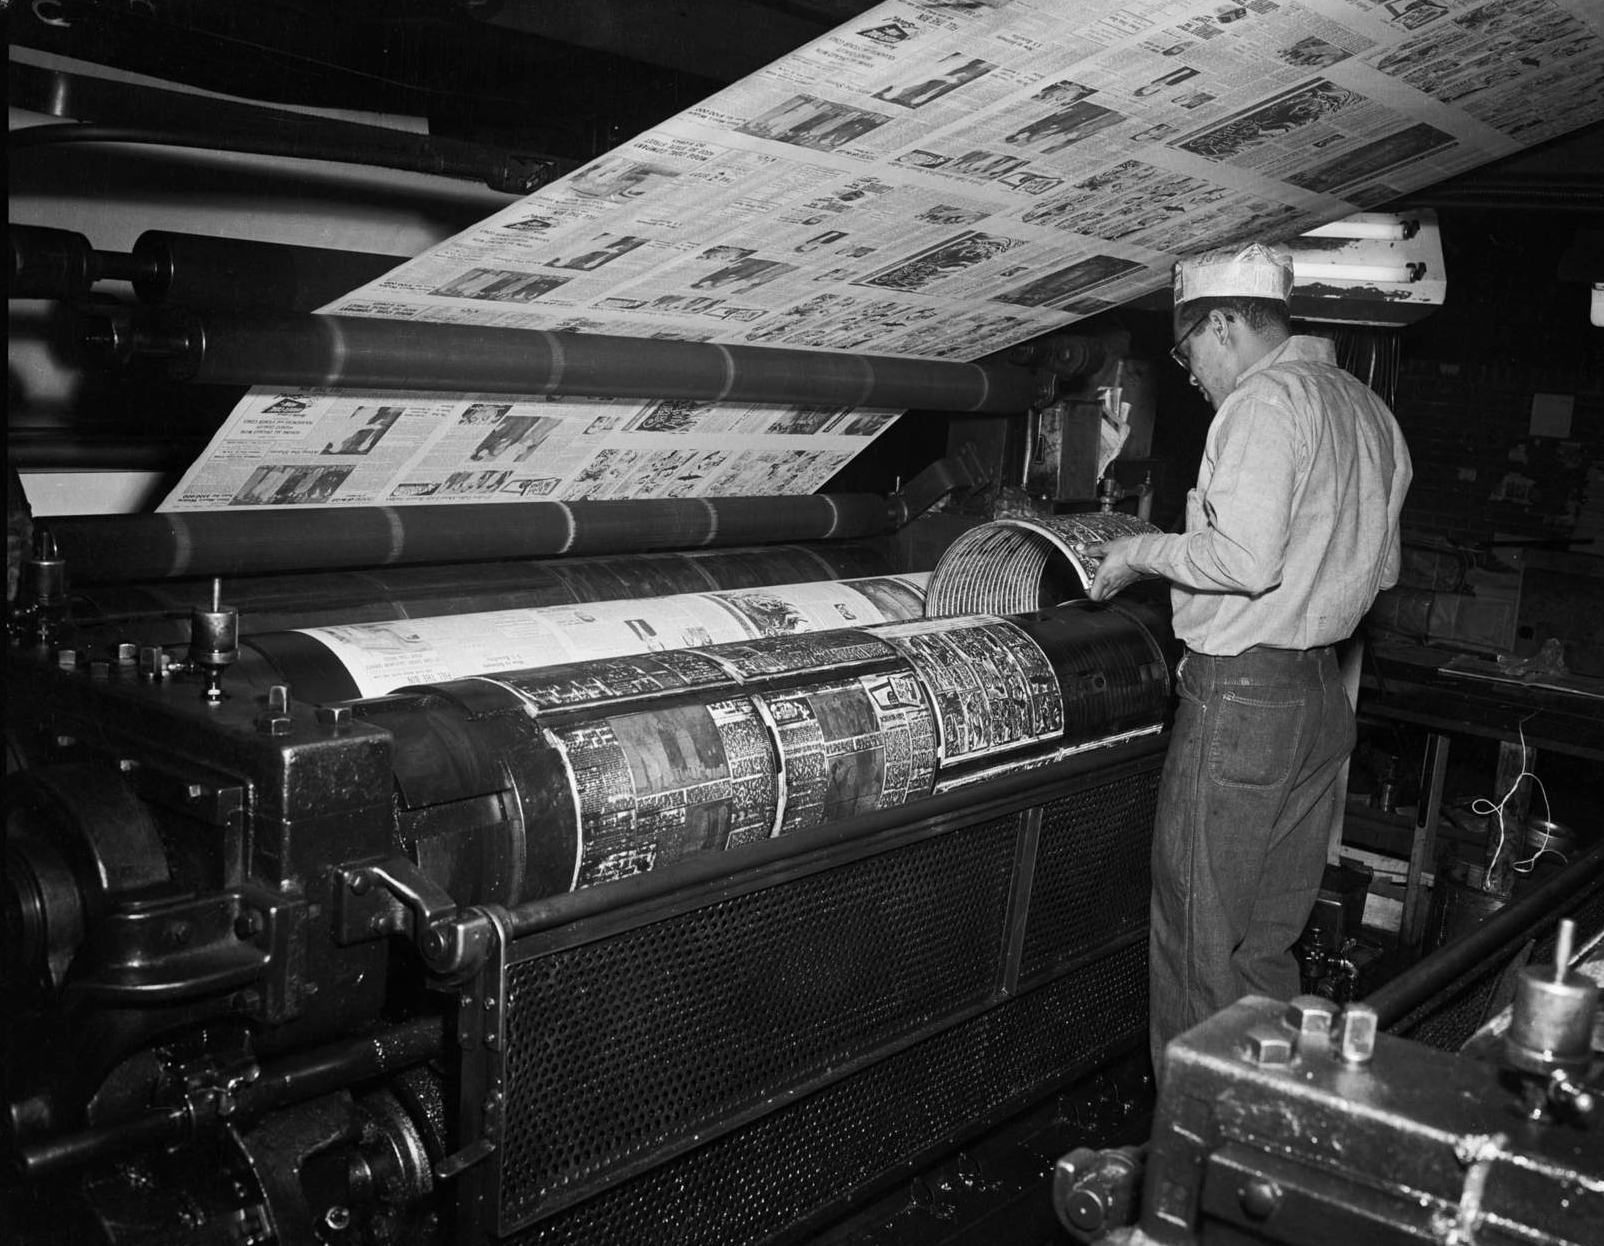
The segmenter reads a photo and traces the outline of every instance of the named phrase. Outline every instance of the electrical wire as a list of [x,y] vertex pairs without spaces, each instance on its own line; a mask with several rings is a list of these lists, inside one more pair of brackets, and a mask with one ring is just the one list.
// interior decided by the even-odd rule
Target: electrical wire
[[[1524,740],[1523,723],[1535,715],[1528,715],[1517,723],[1517,731],[1521,748],[1521,769],[1501,798],[1495,802],[1486,798],[1478,798],[1471,802],[1470,808],[1472,812],[1484,817],[1496,814],[1498,821],[1498,841],[1485,873],[1489,879],[1493,876],[1506,842],[1505,807],[1518,791],[1523,780],[1530,777],[1542,796],[1546,821],[1552,824],[1552,812],[1546,789],[1538,776],[1526,768],[1528,748]],[[1522,862],[1513,862],[1511,868],[1523,874],[1530,873],[1543,854],[1551,852],[1560,857],[1563,863],[1566,859],[1563,854],[1545,844],[1534,855]]]

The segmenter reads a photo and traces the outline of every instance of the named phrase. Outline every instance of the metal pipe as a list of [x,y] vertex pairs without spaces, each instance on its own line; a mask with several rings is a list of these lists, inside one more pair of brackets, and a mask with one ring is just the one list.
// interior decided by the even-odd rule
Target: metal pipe
[[893,507],[873,493],[782,497],[594,501],[287,510],[56,517],[47,521],[77,585],[114,584],[187,576],[234,576],[353,567],[717,547],[808,540],[863,538],[892,530]]
[[[366,1036],[346,1039],[258,1068],[257,1075],[234,1092],[228,1110],[218,1114],[249,1120],[269,1110],[304,1100],[433,1059],[445,1049],[445,1028],[441,1017],[425,1016]],[[89,1162],[173,1144],[194,1134],[198,1118],[191,1101],[141,1116],[61,1136],[18,1148],[18,1165],[25,1176],[37,1179]]]
[[1024,412],[1033,402],[1036,379],[1027,368],[804,350],[332,316],[249,316],[142,309],[126,320],[89,316],[83,328],[85,350],[107,363],[139,356],[166,356],[177,379],[214,384],[506,393],[646,399],[670,398],[1005,413]]
[[346,1039],[262,1066],[260,1075],[237,1092],[235,1114],[250,1117],[273,1108],[305,1100],[433,1059],[445,1051],[445,1024],[439,1016],[425,1016],[367,1035]]
[[1501,909],[1472,931],[1426,957],[1367,997],[1365,1001],[1376,1009],[1380,1026],[1389,1028],[1416,1007],[1466,973],[1480,968],[1492,957],[1527,938],[1532,930],[1562,916],[1564,905],[1604,877],[1604,840],[1522,899]]

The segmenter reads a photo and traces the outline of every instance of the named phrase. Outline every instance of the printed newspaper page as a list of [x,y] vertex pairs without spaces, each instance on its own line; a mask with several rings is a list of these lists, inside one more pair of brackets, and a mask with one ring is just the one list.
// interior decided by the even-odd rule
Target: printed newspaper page
[[162,509],[198,510],[316,505],[376,505],[795,494],[811,492],[840,469],[895,418],[895,412],[865,409],[736,405],[683,400],[624,402],[395,392],[362,396],[329,389],[290,393],[258,392],[237,407],[226,428],[185,476]]
[[406,686],[634,653],[645,653],[917,618],[922,614],[928,573],[671,595],[671,596],[298,629],[325,646],[350,674],[362,696],[379,696]]
[[[1162,287],[1179,255],[1253,238],[1283,239],[1604,117],[1604,7],[1595,0],[890,0],[323,309],[331,314],[970,360]],[[681,496],[812,490],[878,431],[851,428],[852,415],[792,414],[698,404],[698,425],[679,434],[678,454],[642,440],[651,404],[560,404],[549,414],[515,402],[493,420],[610,421],[605,445],[576,430],[514,465],[480,466],[459,427],[436,448],[426,429],[463,420],[467,404],[447,397],[395,441],[413,457],[364,461],[362,431],[393,398],[251,394],[165,507],[447,501],[469,496]],[[299,439],[261,423],[278,403],[339,403],[343,423]]]

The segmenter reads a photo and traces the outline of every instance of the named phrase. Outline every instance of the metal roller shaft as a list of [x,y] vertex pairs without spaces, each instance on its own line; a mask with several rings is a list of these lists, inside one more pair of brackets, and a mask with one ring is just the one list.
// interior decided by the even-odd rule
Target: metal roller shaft
[[165,231],[145,231],[129,253],[98,250],[82,234],[46,227],[12,225],[8,228],[13,258],[10,298],[70,298],[83,296],[99,281],[130,281],[142,303],[200,307],[222,305],[238,311],[308,312],[406,262],[404,257]]
[[554,395],[649,399],[672,398],[1007,413],[1027,410],[1034,396],[1034,375],[1024,368],[827,352],[331,316],[243,316],[207,313],[204,318],[169,311],[138,313],[127,323],[93,319],[85,328],[84,344],[93,353],[116,361],[146,354],[167,356],[179,378],[202,383]]
[[[868,543],[842,542],[534,560],[330,571],[291,576],[231,577],[225,585],[226,600],[240,611],[244,631],[255,632],[578,603],[890,574],[891,560]],[[147,645],[188,644],[191,609],[209,590],[209,585],[183,581],[157,581],[132,585],[79,586],[72,603],[75,640],[128,640]]]
[[136,240],[132,253],[150,275],[133,280],[141,302],[204,306],[227,306],[236,311],[248,310],[308,312],[406,262],[404,257],[163,231],[146,231]]
[[329,511],[253,511],[61,517],[48,524],[77,584],[115,584],[185,576],[226,576],[347,567],[627,552],[866,537],[891,530],[894,515],[886,499],[870,494],[700,499],[638,500],[351,508]]

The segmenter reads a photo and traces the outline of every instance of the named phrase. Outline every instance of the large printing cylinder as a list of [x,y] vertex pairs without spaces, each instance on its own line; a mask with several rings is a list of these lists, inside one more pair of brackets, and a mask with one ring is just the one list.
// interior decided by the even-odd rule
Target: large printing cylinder
[[1168,699],[1168,673],[1160,645],[1139,614],[1114,606],[1080,603],[1006,619],[988,616],[929,619],[607,659],[453,681],[354,704],[354,715],[392,733],[402,844],[463,903],[515,903],[624,877],[685,859],[896,807],[987,777],[1050,763],[1073,753],[1159,730]]
[[322,703],[382,695],[401,687],[591,659],[748,640],[919,618],[923,614],[928,573],[897,576],[881,576],[497,611],[253,633],[242,642],[274,668],[274,681],[288,684],[298,699]]

